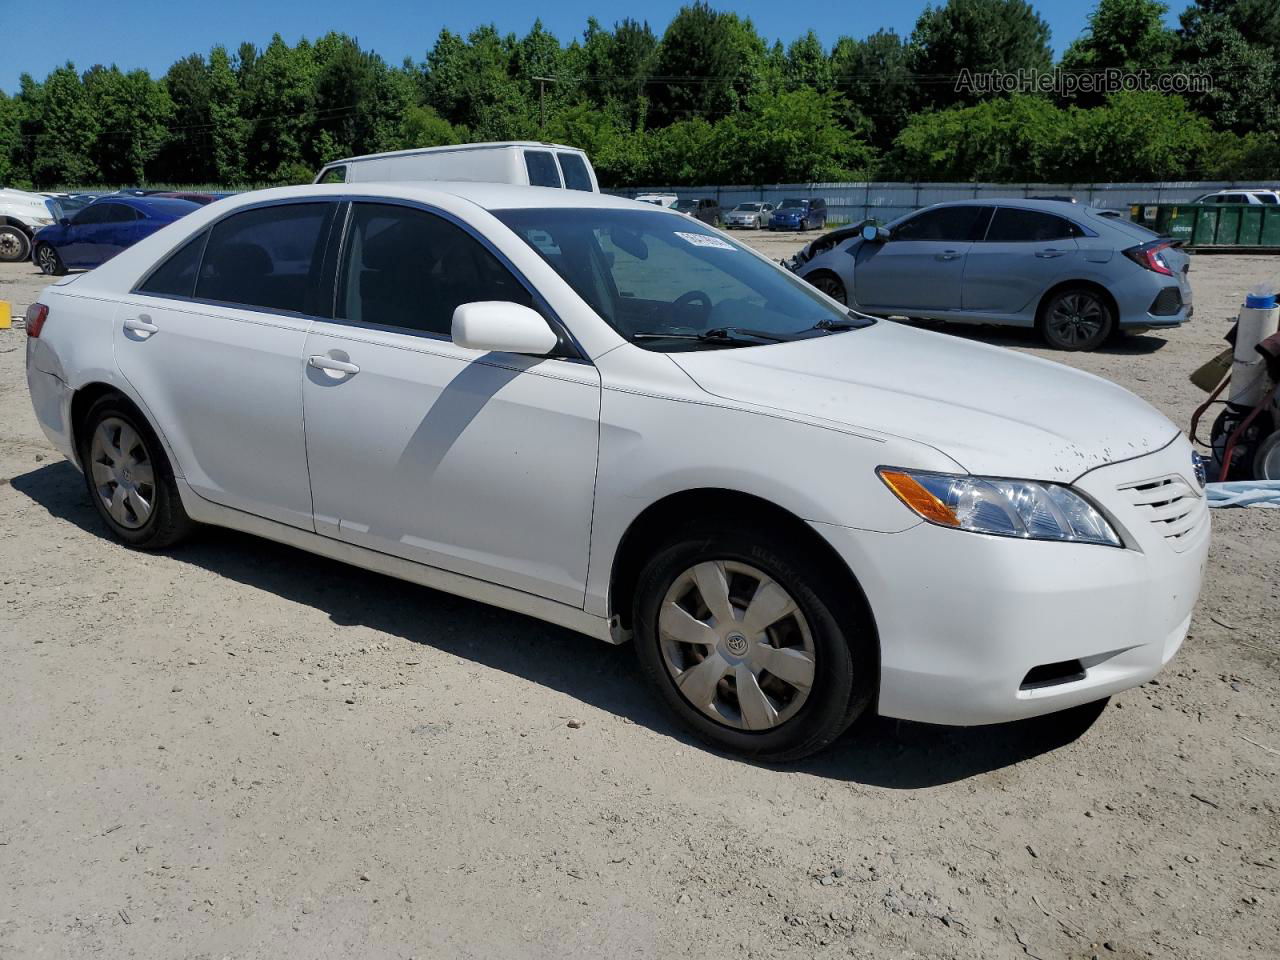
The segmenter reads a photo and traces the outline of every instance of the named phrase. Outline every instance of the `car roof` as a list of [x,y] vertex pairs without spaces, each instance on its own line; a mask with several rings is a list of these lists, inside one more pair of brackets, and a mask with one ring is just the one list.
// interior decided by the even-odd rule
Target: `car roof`
[[[463,181],[372,181],[355,183],[313,184],[265,189],[235,194],[220,201],[217,206],[224,214],[229,210],[258,203],[311,198],[358,198],[363,197],[401,199],[430,204],[444,196],[466,200],[485,210],[549,208],[578,209],[589,208],[632,210],[642,208],[653,213],[654,205],[605,194],[548,187],[536,187],[498,183]],[[194,206],[186,201],[169,200],[164,202]],[[140,202],[157,202],[153,197]]]
[[391,151],[354,156],[332,161],[323,166],[328,167],[353,162],[393,157],[489,149],[493,150],[509,148],[530,148],[555,149],[583,153],[582,149],[552,142],[530,141],[501,141],[447,145]]
[[200,208],[199,204],[180,199],[154,196],[139,197],[127,195],[111,194],[94,199],[88,206],[100,205],[104,203],[117,203],[150,213],[177,218]]
[[971,199],[944,201],[929,206],[936,207],[959,206],[994,206],[1036,210],[1063,215],[1088,209],[1090,205],[1061,200],[1018,198],[969,198]]

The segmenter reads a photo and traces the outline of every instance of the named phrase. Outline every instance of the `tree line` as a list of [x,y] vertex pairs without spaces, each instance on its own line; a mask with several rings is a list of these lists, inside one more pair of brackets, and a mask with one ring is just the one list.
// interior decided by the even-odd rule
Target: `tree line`
[[[157,183],[238,185],[307,182],[325,161],[362,153],[481,140],[543,139],[585,148],[603,185],[805,182],[861,179],[1029,182],[1276,178],[1280,171],[1280,4],[1272,0],[1193,0],[1172,30],[1163,22],[1169,7],[1159,0],[1099,0],[1084,31],[1055,63],[1048,26],[1027,0],[952,0],[924,9],[909,37],[886,30],[824,46],[812,31],[786,45],[764,40],[750,20],[699,1],[682,8],[659,35],[646,23],[627,18],[608,29],[593,19],[568,45],[536,23],[523,38],[481,25],[465,37],[443,29],[421,61],[392,65],[350,36],[334,33],[290,46],[277,34],[263,50],[247,43],[184,56],[159,77],[98,64],[82,72],[69,62],[39,81],[24,73],[14,96],[0,92],[0,184],[40,188]],[[1154,90],[990,92],[956,83],[963,76],[1056,70],[1080,79],[1118,70],[1156,78],[1186,73],[1208,78],[1211,86],[1175,96]]]

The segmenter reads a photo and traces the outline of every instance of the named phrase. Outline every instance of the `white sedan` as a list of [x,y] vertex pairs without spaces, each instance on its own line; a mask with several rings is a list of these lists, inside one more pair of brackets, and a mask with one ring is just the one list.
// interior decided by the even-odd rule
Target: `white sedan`
[[947,724],[996,723],[1092,702],[1152,678],[1182,644],[1200,586],[1210,527],[1192,448],[1174,425],[1144,402],[1105,380],[1013,352],[857,316],[747,248],[687,216],[608,196],[491,184],[321,184],[241,194],[188,215],[95,270],[51,285],[27,314],[29,388],[42,429],[85,476],[88,493],[110,532],[134,548],[166,548],[201,523],[223,525],[550,621],[610,642],[633,640],[645,673],[684,724],[718,746],[772,761],[799,757],[832,742],[862,712]]

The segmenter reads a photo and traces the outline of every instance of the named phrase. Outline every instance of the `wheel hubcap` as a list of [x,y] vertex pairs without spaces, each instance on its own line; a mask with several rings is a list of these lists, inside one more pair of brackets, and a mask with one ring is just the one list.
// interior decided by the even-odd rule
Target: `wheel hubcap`
[[0,256],[11,258],[16,257],[20,249],[20,244],[18,238],[11,233],[2,233],[0,236]]
[[38,256],[40,265],[43,271],[47,273],[52,273],[55,268],[56,260],[54,252],[51,247],[45,246],[40,249]]
[[1101,303],[1095,298],[1086,294],[1073,294],[1059,299],[1051,312],[1049,324],[1052,331],[1062,342],[1072,345],[1077,345],[1093,338],[1103,329],[1105,321],[1105,312]]
[[791,718],[807,700],[815,678],[815,649],[809,625],[790,594],[776,582],[754,566],[734,561],[707,561],[688,569],[672,583],[661,605],[658,628],[663,662],[683,697],[704,714],[729,727],[752,731],[770,730]]
[[153,510],[155,494],[154,468],[146,447],[138,433],[120,418],[108,417],[100,423],[94,433],[91,445],[89,466],[95,490],[108,514],[124,528],[136,529],[145,525]]

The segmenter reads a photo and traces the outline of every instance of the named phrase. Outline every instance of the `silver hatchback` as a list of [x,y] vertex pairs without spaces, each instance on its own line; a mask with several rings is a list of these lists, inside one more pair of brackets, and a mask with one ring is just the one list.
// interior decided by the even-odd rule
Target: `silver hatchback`
[[1116,330],[1136,331],[1180,325],[1192,316],[1192,294],[1188,277],[1189,257],[1176,243],[1132,222],[1104,216],[1101,210],[1059,201],[1011,200],[945,202],[909,214],[883,227],[836,230],[810,243],[788,264],[796,273],[841,302],[868,313],[955,322],[1005,325],[1037,329],[1051,346],[1066,350],[1096,349]]

